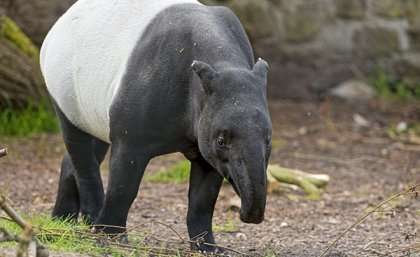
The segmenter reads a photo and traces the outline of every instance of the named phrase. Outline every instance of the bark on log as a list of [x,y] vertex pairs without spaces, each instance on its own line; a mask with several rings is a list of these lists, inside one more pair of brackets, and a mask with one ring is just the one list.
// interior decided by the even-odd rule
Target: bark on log
[[9,106],[16,106],[21,107],[31,103],[37,103],[46,97],[46,93],[39,66],[39,50],[11,19],[6,16],[1,16],[0,19],[0,107]]
[[268,181],[277,181],[283,183],[295,185],[301,188],[308,194],[308,198],[316,200],[321,197],[322,189],[328,185],[330,178],[328,175],[320,174],[312,174],[306,173],[302,171],[284,168],[277,165],[269,165],[268,170]]

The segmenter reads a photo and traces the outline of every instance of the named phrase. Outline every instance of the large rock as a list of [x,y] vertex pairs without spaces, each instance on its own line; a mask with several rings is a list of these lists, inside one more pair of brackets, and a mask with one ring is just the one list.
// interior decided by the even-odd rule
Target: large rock
[[47,32],[60,15],[76,1],[74,0],[14,0],[8,1],[2,0],[3,4],[0,7],[6,15],[12,18],[33,41],[39,46],[42,42]]
[[342,18],[349,19],[355,19],[360,20],[364,18],[365,18],[367,5],[366,0],[336,0],[336,5],[337,15]]
[[406,13],[407,4],[407,0],[401,1],[403,0],[375,0],[373,1],[372,2],[372,7],[374,12],[378,15],[387,18],[398,18],[403,17]]
[[409,25],[408,33],[410,41],[412,48],[416,50],[420,50],[420,0],[411,0],[407,3],[406,10],[406,14],[408,19]]
[[46,98],[46,93],[38,62],[39,52],[37,48],[31,41],[20,29],[13,20],[5,16],[0,16],[0,107],[9,106],[24,106],[30,102],[35,103]]
[[344,82],[339,85],[335,88],[330,91],[330,95],[351,102],[365,102],[370,100],[377,95],[372,86],[369,85],[362,81],[354,80],[350,80],[345,82]]
[[400,47],[399,36],[397,31],[389,28],[379,27],[365,27],[356,31],[353,37],[354,52],[360,56],[379,57],[389,56],[396,52],[400,51]]
[[396,77],[402,78],[405,84],[413,89],[420,87],[420,54],[406,54],[398,61],[394,64],[394,69],[393,69],[396,73]]
[[[326,94],[330,88],[336,86],[339,81],[347,80],[355,77],[355,70],[366,75],[378,68],[386,70],[395,63],[395,59],[402,53],[420,53],[420,0],[199,0],[204,3],[228,6],[239,16],[251,39],[256,55],[267,59],[271,65],[269,89],[269,97],[277,97],[299,99],[318,99]],[[39,46],[48,30],[54,22],[75,0],[0,0],[0,15],[8,13],[33,40]],[[415,69],[409,68],[408,76],[412,79]],[[415,67],[406,63],[402,67]],[[405,73],[401,71],[401,77]]]
[[323,22],[324,18],[320,4],[316,1],[311,1],[310,3],[304,2],[299,2],[295,6],[292,4],[287,5],[288,8],[285,11],[283,22],[284,24],[285,33],[284,37],[289,41],[294,42],[305,42],[310,40],[317,36],[321,29]]
[[249,35],[253,41],[271,37],[277,33],[277,22],[274,8],[272,6],[269,1],[265,0],[236,0],[228,2],[228,6],[238,15],[242,22]]

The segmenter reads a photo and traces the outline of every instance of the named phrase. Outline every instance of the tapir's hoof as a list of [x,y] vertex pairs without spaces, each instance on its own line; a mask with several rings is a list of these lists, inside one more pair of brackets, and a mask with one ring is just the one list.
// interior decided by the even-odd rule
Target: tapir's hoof
[[104,236],[102,241],[108,241],[110,240],[116,242],[120,244],[124,244],[125,245],[129,243],[128,236],[125,229],[113,227],[114,228],[103,226],[93,226],[91,230],[92,233],[97,234],[103,234]]
[[217,246],[212,244],[200,243],[193,243],[191,244],[191,248],[193,251],[197,251],[203,254],[207,254],[221,256],[228,256],[223,248]]

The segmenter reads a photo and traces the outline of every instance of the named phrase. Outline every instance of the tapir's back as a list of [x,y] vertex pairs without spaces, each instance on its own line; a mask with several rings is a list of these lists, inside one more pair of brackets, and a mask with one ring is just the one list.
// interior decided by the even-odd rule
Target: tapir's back
[[168,7],[176,4],[191,3],[199,3],[195,0],[79,0],[58,20],[47,36],[41,50],[41,68],[45,78],[48,90],[60,109],[72,123],[84,131],[105,141],[109,141],[109,109],[120,85],[121,79],[125,72],[127,63],[136,44],[141,38],[142,33],[156,15]]

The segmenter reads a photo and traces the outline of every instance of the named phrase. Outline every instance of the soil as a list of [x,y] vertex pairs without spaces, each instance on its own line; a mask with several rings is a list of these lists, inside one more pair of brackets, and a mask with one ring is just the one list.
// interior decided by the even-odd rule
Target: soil
[[[401,121],[410,122],[420,122],[420,106],[413,104],[384,104],[380,102],[354,106],[343,103],[326,102],[320,103],[295,103],[283,101],[270,103],[274,129],[272,163],[313,173],[324,173],[331,176],[331,181],[320,201],[307,200],[299,190],[284,187],[269,193],[265,221],[258,226],[241,223],[236,212],[230,207],[235,195],[229,185],[224,186],[219,198],[215,212],[214,223],[222,227],[231,222],[230,232],[216,232],[216,239],[219,244],[250,255],[293,257],[319,256],[339,234],[357,221],[358,217],[378,203],[420,181],[420,145],[404,143],[388,137],[387,129]],[[64,150],[60,135],[43,135],[24,139],[1,139],[1,145],[9,147],[10,155],[1,160],[0,189],[5,191],[19,211],[32,214],[49,213],[52,209],[58,182],[60,160]],[[420,242],[420,199],[412,194],[398,199],[381,212],[374,213],[365,222],[351,230],[342,238],[327,256],[410,256],[419,257],[420,253],[407,249]],[[187,184],[162,184],[143,181],[139,195],[130,210],[129,227],[139,226],[150,234],[150,238],[159,238],[167,241],[180,239],[171,229],[155,223],[159,222],[170,226],[183,237],[187,238],[185,219],[187,208]],[[146,172],[153,172],[173,164],[183,158],[180,154],[158,157],[150,163]],[[358,124],[353,120],[356,113],[367,119],[369,124]],[[103,168],[106,181],[107,164]],[[61,253],[52,256],[66,256]]]

